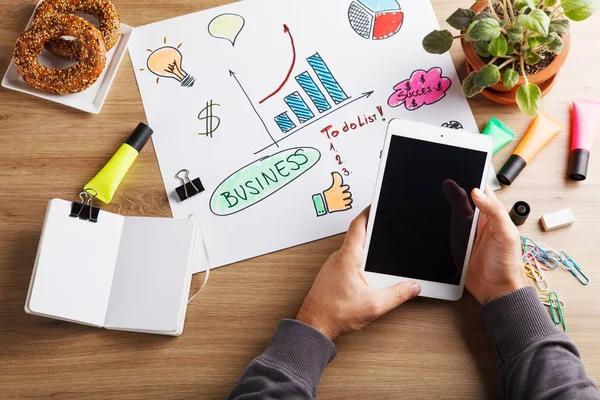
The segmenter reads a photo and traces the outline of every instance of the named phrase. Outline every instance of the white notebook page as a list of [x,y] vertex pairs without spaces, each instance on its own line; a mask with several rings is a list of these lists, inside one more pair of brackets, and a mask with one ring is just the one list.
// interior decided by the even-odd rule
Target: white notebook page
[[158,218],[126,217],[124,222],[119,253],[117,259],[109,305],[104,324],[105,328],[157,332],[177,332],[180,324],[180,315],[187,299],[189,282],[188,275],[192,275],[190,253],[195,245],[195,228],[192,220]]
[[31,287],[27,305],[31,313],[99,326],[103,326],[109,299],[124,217],[101,210],[97,224],[69,216],[72,202],[54,198],[49,203],[38,250],[33,283]]

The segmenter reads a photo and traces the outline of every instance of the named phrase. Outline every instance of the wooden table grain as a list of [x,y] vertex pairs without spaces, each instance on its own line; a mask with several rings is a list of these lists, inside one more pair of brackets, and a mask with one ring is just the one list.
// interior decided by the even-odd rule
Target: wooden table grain
[[[81,399],[103,398],[144,399],[224,398],[249,361],[265,348],[279,319],[294,316],[322,263],[342,242],[343,234],[214,270],[206,290],[189,306],[184,335],[176,338],[104,330],[27,315],[23,310],[47,200],[56,197],[72,199],[90,177],[98,171],[139,121],[146,121],[129,57],[125,57],[100,115],[91,115],[27,95],[0,89],[0,399],[40,398]],[[337,340],[339,354],[323,374],[318,393],[322,399],[449,398],[472,399],[497,398],[499,389],[493,363],[492,345],[478,314],[476,301],[468,293],[456,303],[417,298],[358,332]],[[597,39],[599,16],[574,25],[571,53],[551,93],[542,102],[542,107],[566,124],[562,133],[541,153],[512,186],[498,193],[507,208],[519,199],[530,202],[534,211],[520,231],[553,247],[567,250],[593,281],[589,287],[583,287],[566,271],[548,273],[552,286],[568,304],[564,312],[569,334],[580,349],[588,373],[597,383],[600,379],[600,306],[600,267],[597,262],[600,257],[600,140],[595,142],[588,180],[578,183],[565,180],[570,128],[569,104],[574,96],[600,97],[600,76],[597,72],[600,55]],[[153,146],[148,144],[126,177],[111,205],[102,208],[127,215],[171,217]],[[124,23],[137,26],[223,4],[228,1],[159,0],[114,0]],[[0,71],[7,69],[15,40],[23,30],[35,5],[34,0],[0,0]],[[522,136],[530,121],[515,108],[500,106],[478,97],[469,101],[481,130],[493,115],[501,119]],[[538,221],[541,214],[571,206],[577,219],[573,226],[544,234]],[[467,1],[432,0],[441,25],[455,7],[471,5]],[[498,170],[516,145],[514,141],[492,159]],[[464,78],[464,57],[456,44],[451,52],[460,74]],[[192,284],[197,287],[202,279],[199,275]]]

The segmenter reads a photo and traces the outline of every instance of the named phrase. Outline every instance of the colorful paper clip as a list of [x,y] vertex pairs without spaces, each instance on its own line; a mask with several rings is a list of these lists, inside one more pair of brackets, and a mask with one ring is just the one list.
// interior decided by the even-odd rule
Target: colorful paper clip
[[[548,307],[550,307],[550,301],[548,297],[550,293],[551,292],[538,291],[538,295],[540,299],[542,304]],[[562,309],[566,309],[566,303],[563,299],[559,299],[559,303],[560,303]]]
[[548,297],[549,304],[551,317],[555,325],[557,326],[562,324],[564,333],[566,330],[566,323],[563,316],[561,304],[559,298],[555,292],[549,292]]
[[[550,249],[546,246],[542,246],[537,244],[529,238],[522,236],[522,249],[524,256],[529,253],[533,254],[537,260],[541,262],[544,265],[545,269],[549,269],[552,270],[558,268],[558,260],[554,257],[546,250]],[[556,254],[556,252],[553,253]]]
[[564,250],[560,250],[558,253],[560,257],[560,262],[563,267],[572,273],[575,277],[582,285],[586,286],[590,283],[590,279],[585,275],[579,266]]
[[526,257],[526,262],[524,263],[524,267],[526,271],[526,275],[533,280],[540,291],[549,291],[550,287],[549,283],[544,274],[542,270],[539,266],[536,257],[530,254]]
[[554,270],[555,269],[559,266],[560,262],[560,255],[555,251],[548,246],[542,243],[537,243],[538,249],[545,255],[548,260],[545,264],[546,265],[548,269]]

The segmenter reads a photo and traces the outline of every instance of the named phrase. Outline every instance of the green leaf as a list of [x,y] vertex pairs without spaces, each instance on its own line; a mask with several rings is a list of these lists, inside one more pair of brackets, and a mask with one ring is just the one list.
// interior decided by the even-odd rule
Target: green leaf
[[474,10],[460,8],[457,10],[446,19],[446,21],[449,25],[458,30],[463,30],[467,29],[472,22],[475,15]]
[[461,86],[462,91],[465,96],[466,97],[470,98],[481,92],[484,88],[483,87],[479,87],[474,84],[474,80],[478,73],[474,71],[473,71],[463,80],[462,87]]
[[525,15],[518,15],[518,23],[523,27],[527,29],[537,33],[542,36],[547,36],[549,27],[550,19],[542,10],[538,9],[533,9],[529,14]]
[[596,10],[596,5],[593,0],[562,0],[561,5],[564,11],[564,15],[571,20],[576,21],[582,21],[586,19],[593,14]]
[[549,7],[553,7],[557,4],[557,0],[544,0],[543,2],[544,6]]
[[539,43],[536,37],[530,36],[531,37],[527,37],[526,42],[529,47],[532,48],[536,47]]
[[482,57],[486,57],[490,56],[490,54],[489,49],[488,51],[489,46],[488,42],[484,41],[473,41],[472,43],[476,52]]
[[512,44],[510,42],[507,47],[507,55],[512,55],[516,53],[516,51]]
[[[525,7],[518,10],[519,14],[523,15],[528,13],[530,10],[528,6],[525,6]],[[517,18],[517,22],[518,24],[518,20]]]
[[478,71],[476,77],[475,75],[474,82],[475,86],[482,87],[488,87],[493,85],[497,83],[500,79],[500,74],[499,70],[497,66],[493,64],[487,64]]
[[447,30],[434,30],[425,37],[422,42],[423,47],[428,53],[437,54],[442,54],[446,52],[451,48],[453,41],[453,35]]
[[513,42],[520,42],[523,37],[523,28],[519,26],[508,28],[507,32],[509,40]]
[[549,32],[554,32],[560,34],[567,34],[570,30],[570,23],[568,19],[560,19],[556,20],[552,20],[549,25]]
[[470,27],[470,38],[474,40],[486,40],[488,41],[494,39],[500,35],[501,33],[499,24],[497,20],[490,18],[486,18],[475,22],[475,25]]
[[521,85],[521,87],[517,90],[516,98],[517,104],[522,113],[528,116],[532,117],[536,115],[538,110],[539,105],[539,101],[541,97],[541,91],[538,86],[532,83]]
[[548,43],[554,40],[554,37],[557,36],[555,33],[550,33],[548,36],[544,37],[537,36],[536,39],[537,42],[541,44]]
[[495,19],[495,17],[493,13],[486,11],[485,11],[478,13],[473,19],[473,21],[478,21],[486,18],[490,18]]
[[513,4],[513,7],[518,10],[520,10],[526,7],[528,7],[528,2],[525,0],[515,0]]
[[533,10],[534,9],[536,9],[537,3],[536,1],[532,0],[526,0],[527,6]]
[[564,48],[564,44],[563,40],[558,34],[554,33],[551,34],[552,39],[547,45],[547,49],[552,52],[556,54],[559,54]]
[[530,49],[528,49],[525,53],[525,61],[527,64],[534,65],[538,63],[541,59],[540,55],[534,51]]
[[470,35],[470,33],[472,29],[477,23],[479,21],[475,21],[471,23],[467,30],[465,34],[465,40],[467,41],[471,41],[473,40]]
[[488,49],[490,54],[494,56],[500,57],[504,57],[507,53],[508,48],[506,39],[502,34],[495,39],[492,40],[489,45]]
[[504,70],[503,79],[503,84],[504,88],[509,89],[513,88],[518,82],[519,78],[519,74],[513,69],[512,68],[508,68]]

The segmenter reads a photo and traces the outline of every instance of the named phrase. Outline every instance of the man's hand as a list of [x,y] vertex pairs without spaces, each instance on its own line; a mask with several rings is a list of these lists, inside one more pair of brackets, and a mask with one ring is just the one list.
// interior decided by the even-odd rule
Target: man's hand
[[467,275],[466,286],[469,291],[482,305],[497,298],[528,285],[523,266],[521,253],[519,232],[511,220],[507,212],[490,188],[486,188],[485,193],[476,188],[472,192],[473,201],[480,211],[477,233]]
[[380,316],[419,294],[421,289],[416,282],[403,282],[389,288],[383,289],[369,287],[361,270],[363,259],[369,208],[366,208],[357,218],[352,221],[341,249],[333,253],[322,267],[315,280],[297,315],[296,319],[317,329],[332,340],[343,334],[359,330]]

